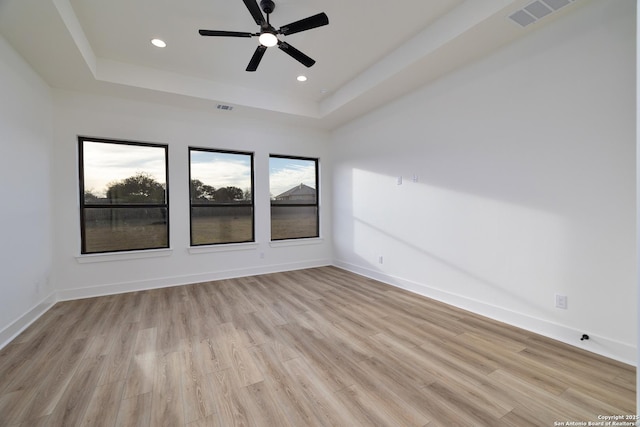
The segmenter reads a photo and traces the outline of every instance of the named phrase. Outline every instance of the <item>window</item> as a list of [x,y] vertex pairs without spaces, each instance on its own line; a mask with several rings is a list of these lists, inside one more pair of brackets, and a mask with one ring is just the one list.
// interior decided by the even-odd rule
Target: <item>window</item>
[[271,223],[271,240],[277,240],[319,237],[318,183],[318,159],[279,156],[271,155],[270,162]]
[[253,177],[253,154],[249,153],[190,148],[190,200],[191,222],[191,246],[216,244],[250,242],[254,241]]
[[81,253],[85,254],[150,249],[169,248],[168,192],[167,173],[168,166],[167,146],[163,145],[87,138],[79,137],[80,178]]

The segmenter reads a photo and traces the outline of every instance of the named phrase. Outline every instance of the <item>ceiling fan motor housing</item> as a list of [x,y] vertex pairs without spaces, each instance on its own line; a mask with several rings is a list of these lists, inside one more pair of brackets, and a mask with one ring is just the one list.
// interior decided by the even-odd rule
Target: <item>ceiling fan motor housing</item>
[[275,8],[275,3],[271,0],[261,0],[260,2],[260,6],[264,13],[268,14],[272,13]]

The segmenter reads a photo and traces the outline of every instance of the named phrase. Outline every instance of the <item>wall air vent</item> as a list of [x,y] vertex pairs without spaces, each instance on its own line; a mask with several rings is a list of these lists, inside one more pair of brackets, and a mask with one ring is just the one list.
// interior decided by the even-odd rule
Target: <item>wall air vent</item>
[[572,3],[575,0],[537,0],[516,11],[509,16],[510,19],[522,27],[525,27],[539,20],[564,7]]
[[226,111],[230,111],[233,110],[233,106],[228,105],[218,104],[217,107],[217,109]]

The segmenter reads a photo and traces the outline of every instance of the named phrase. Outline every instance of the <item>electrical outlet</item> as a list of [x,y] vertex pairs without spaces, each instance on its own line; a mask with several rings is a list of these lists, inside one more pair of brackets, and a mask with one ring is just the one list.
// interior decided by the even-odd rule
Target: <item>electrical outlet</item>
[[568,297],[565,295],[556,294],[555,297],[555,307],[561,309],[567,309],[568,307]]

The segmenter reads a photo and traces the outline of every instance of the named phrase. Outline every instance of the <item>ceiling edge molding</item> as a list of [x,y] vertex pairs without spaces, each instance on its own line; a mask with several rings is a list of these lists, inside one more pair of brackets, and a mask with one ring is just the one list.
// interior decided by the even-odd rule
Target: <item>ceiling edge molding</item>
[[52,0],[52,2],[67,29],[90,71],[95,77],[97,66],[97,58],[75,13],[71,5],[68,0]]
[[511,5],[520,2],[519,0],[486,0],[481,2],[474,0],[467,0],[428,27],[348,83],[343,86],[331,96],[323,100],[320,105],[320,112],[323,117],[330,115],[403,71],[432,54],[450,42]]
[[146,89],[160,92],[185,96],[239,106],[269,110],[299,116],[311,118],[319,118],[318,105],[313,102],[303,102],[291,98],[275,96],[271,93],[224,84],[206,79],[188,76],[181,74],[101,58],[97,58],[96,80],[104,82]]

